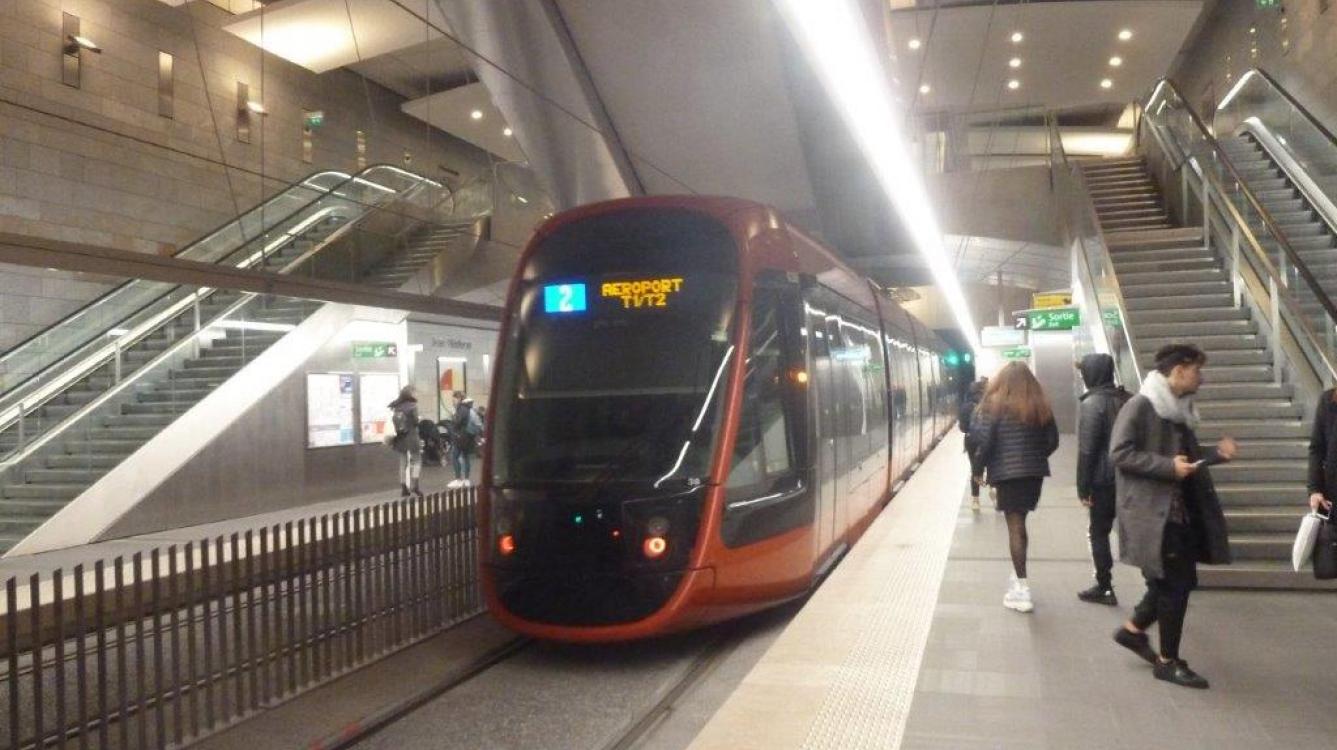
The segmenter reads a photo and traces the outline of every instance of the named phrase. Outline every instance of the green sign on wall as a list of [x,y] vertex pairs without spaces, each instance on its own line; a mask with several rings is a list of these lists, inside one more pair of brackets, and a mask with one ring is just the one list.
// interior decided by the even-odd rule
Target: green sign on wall
[[1030,347],[1014,347],[1016,348],[1006,349],[1001,351],[1002,358],[1009,361],[1016,360],[1025,360],[1030,359],[1032,353]]
[[396,357],[398,353],[396,344],[392,342],[353,342],[352,347],[352,355],[354,359],[371,359]]
[[1078,309],[1074,307],[1027,311],[1027,320],[1029,329],[1035,331],[1053,331],[1070,330],[1080,324],[1080,314]]

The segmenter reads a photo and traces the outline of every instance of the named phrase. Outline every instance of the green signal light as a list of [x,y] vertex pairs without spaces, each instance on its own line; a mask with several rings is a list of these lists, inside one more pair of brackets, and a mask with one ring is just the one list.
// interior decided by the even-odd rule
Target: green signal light
[[957,367],[960,363],[960,356],[955,352],[949,352],[944,359],[945,363],[950,367]]
[[578,526],[583,524],[584,518],[582,514],[576,514],[573,518],[573,522]]
[[969,352],[962,354],[963,362],[968,363],[972,362],[972,356]]

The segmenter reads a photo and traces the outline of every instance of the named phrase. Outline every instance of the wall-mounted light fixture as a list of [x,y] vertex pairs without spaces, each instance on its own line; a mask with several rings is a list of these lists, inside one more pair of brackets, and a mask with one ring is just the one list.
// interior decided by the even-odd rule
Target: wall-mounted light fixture
[[237,138],[240,143],[251,143],[251,137],[252,115],[267,116],[268,112],[263,103],[251,100],[249,94],[249,85],[238,80],[237,85]]
[[68,13],[62,13],[62,82],[66,85],[79,89],[81,83],[81,67],[82,55],[85,50],[99,55],[103,50],[94,42],[80,33],[80,18]]

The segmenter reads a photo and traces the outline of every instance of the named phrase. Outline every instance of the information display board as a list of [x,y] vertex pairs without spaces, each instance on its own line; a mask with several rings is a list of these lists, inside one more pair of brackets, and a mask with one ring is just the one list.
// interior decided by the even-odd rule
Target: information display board
[[401,386],[400,376],[396,373],[363,373],[359,377],[360,433],[360,443],[379,443],[384,441],[385,436],[394,432],[391,421],[392,413],[389,404],[397,399]]
[[354,388],[354,376],[350,374],[330,373],[308,373],[306,377],[307,393],[307,448],[320,448],[355,444]]

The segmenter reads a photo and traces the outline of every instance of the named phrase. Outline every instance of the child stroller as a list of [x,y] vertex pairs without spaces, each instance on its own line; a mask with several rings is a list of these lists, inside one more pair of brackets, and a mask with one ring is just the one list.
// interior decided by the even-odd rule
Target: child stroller
[[419,436],[423,445],[423,463],[439,466],[445,466],[447,462],[448,449],[445,441],[437,425],[429,419],[421,419],[418,425]]

